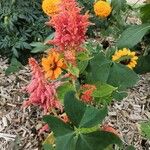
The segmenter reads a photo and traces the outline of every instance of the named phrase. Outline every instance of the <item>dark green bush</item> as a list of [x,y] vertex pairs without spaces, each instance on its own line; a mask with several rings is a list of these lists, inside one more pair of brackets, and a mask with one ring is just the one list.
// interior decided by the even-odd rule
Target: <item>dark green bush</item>
[[47,18],[44,14],[41,9],[41,0],[1,0],[0,5],[0,54],[5,56],[10,57],[14,56],[20,60],[25,60],[30,54],[31,47],[30,43],[33,42],[37,42],[41,41],[42,42],[45,38],[51,31],[48,27],[45,27],[44,23],[46,22]]

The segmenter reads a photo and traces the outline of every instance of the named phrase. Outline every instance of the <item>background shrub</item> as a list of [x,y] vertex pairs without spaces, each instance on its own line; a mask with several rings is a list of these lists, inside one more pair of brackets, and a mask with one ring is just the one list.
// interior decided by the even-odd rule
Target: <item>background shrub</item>
[[21,61],[22,63],[26,62],[27,59],[30,54],[31,47],[30,43],[34,41],[35,42],[42,42],[44,39],[51,31],[47,26],[46,28],[44,24],[47,19],[47,18],[44,14],[41,9],[41,0],[6,0],[1,0],[0,5],[0,32],[1,30],[0,37],[0,54],[9,57],[15,57]]

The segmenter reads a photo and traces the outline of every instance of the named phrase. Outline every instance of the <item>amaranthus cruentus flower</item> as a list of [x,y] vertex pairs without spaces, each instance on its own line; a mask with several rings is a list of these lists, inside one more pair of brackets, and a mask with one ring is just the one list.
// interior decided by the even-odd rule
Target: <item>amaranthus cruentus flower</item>
[[60,9],[59,10],[59,6],[61,2],[61,0],[43,0],[42,4],[42,8],[44,12],[45,13],[49,16],[50,16],[54,15],[58,13]]
[[109,16],[112,10],[110,3],[109,3],[105,1],[100,0],[98,1],[94,4],[94,11],[96,15],[102,18],[105,18]]
[[32,104],[34,105],[38,105],[43,108],[45,113],[51,111],[52,108],[56,108],[62,110],[62,106],[60,102],[57,100],[56,95],[56,89],[61,85],[61,81],[53,82],[50,83],[45,80],[44,74],[41,68],[38,64],[34,58],[30,58],[29,60],[29,64],[31,68],[32,72],[32,78],[30,83],[25,89],[29,95],[29,99],[22,104],[24,105],[22,106],[27,107]]
[[51,49],[51,51],[49,53],[47,58],[42,58],[42,65],[45,72],[45,76],[48,80],[49,77],[51,80],[57,79],[62,72],[62,68],[63,69],[66,67],[64,61],[64,59],[60,57],[60,54],[59,53],[54,50],[56,49]]
[[95,85],[85,84],[83,86],[82,84],[81,90],[83,90],[81,97],[81,101],[82,100],[87,103],[92,101],[93,97],[92,96],[93,91],[96,90],[96,86]]
[[[86,38],[85,34],[87,30],[87,28],[90,24],[88,20],[89,17],[88,14],[83,15],[81,14],[80,13],[81,9],[77,6],[77,2],[74,0],[62,0],[61,5],[61,11],[57,14],[53,16],[52,17],[50,21],[47,24],[51,26],[55,29],[55,35],[54,39],[49,41],[48,43],[56,45],[59,49],[59,50],[63,52],[67,51],[67,55],[69,50],[72,55],[76,54],[75,53],[73,53],[81,50],[81,43],[82,45]],[[65,56],[66,61],[67,60],[69,59],[65,53],[66,58]]]
[[125,48],[124,48],[121,50],[116,51],[114,55],[112,56],[112,60],[118,63],[120,63],[124,65],[125,65],[131,69],[133,69],[137,64],[138,57],[137,57],[135,52],[131,52],[129,49]]

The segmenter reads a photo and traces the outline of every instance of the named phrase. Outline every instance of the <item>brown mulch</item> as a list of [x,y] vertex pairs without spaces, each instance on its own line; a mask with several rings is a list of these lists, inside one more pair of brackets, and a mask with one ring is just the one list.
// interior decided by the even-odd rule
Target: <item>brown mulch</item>
[[[42,117],[42,113],[40,109],[36,107],[30,107],[25,110],[21,108],[23,102],[28,96],[20,90],[29,82],[30,76],[30,71],[28,67],[25,67],[17,73],[9,76],[6,76],[4,72],[7,67],[7,59],[1,58],[0,56],[0,150],[41,150],[41,144],[44,138],[44,134],[38,136],[38,130],[43,126]],[[137,85],[133,88],[129,90],[129,94],[127,98],[120,102],[115,102],[110,108],[109,116],[105,119],[108,122],[118,130],[123,138],[124,142],[128,144],[133,144],[137,150],[147,150],[150,146],[146,140],[140,135],[139,128],[139,123],[146,120],[150,119],[150,74],[145,74],[140,77],[140,80]]]

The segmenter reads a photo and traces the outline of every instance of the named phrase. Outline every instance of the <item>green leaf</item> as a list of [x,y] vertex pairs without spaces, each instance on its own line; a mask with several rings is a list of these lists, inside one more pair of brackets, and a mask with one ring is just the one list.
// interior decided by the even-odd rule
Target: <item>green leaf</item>
[[45,39],[44,43],[47,43],[48,41],[53,39],[55,34],[53,33],[52,33]]
[[47,144],[43,144],[43,149],[46,150],[53,150],[55,149],[51,146],[53,145]]
[[141,128],[142,134],[148,138],[149,140],[150,138],[150,121],[143,123],[141,123]]
[[78,67],[81,75],[83,73],[88,65],[88,61],[81,61],[79,62],[78,63]]
[[117,63],[113,63],[113,66],[111,67],[109,76],[108,80],[108,84],[115,86],[113,87],[118,87],[118,89],[125,89],[133,86],[138,80],[139,79],[137,75],[134,71],[123,65]]
[[71,74],[77,76],[75,77],[79,77],[79,68],[76,67],[70,64],[66,67],[68,67],[68,70]]
[[145,23],[150,23],[150,4],[146,4],[142,7],[141,8],[140,10],[142,22]]
[[125,8],[127,2],[125,1],[127,0],[111,0],[112,7],[115,11],[119,13],[119,12]]
[[53,131],[55,136],[57,137],[62,136],[67,134],[71,135],[69,134],[73,134],[73,130],[70,126],[59,119],[53,116],[47,116],[49,115],[45,116],[44,115],[43,119],[49,126],[52,130]]
[[102,122],[102,120],[106,117],[107,113],[107,108],[104,108],[100,110],[95,108],[92,106],[88,106],[84,104],[84,103],[80,101],[75,97],[75,93],[71,91],[72,92],[68,92],[65,97],[64,104],[65,108],[65,112],[66,112],[70,119],[76,127],[85,128],[83,127],[89,128],[97,125]]
[[11,60],[10,66],[6,69],[5,74],[8,75],[12,73],[14,73],[20,70],[22,66],[22,65],[14,56]]
[[70,150],[70,149],[74,150],[75,141],[74,137],[75,139],[75,133],[72,127],[70,127],[70,126],[59,119],[53,116],[44,116],[43,120],[47,123],[54,133],[54,134],[56,137],[56,150]]
[[150,29],[150,24],[143,24],[141,25],[137,25],[127,28],[122,34],[120,38],[117,42],[117,47],[120,48],[132,48],[141,41],[144,36]]
[[72,84],[68,82],[66,83],[65,83],[61,86],[57,88],[57,91],[58,99],[62,101],[61,102],[65,103],[64,102],[64,97],[67,92],[75,90]]
[[81,61],[84,61],[92,59],[92,57],[89,57],[89,56],[87,52],[82,52],[78,53],[77,59]]
[[115,91],[117,88],[107,84],[97,84],[96,87],[96,91],[95,89],[92,95],[95,97],[100,97],[101,98],[111,95],[113,91]]
[[122,143],[118,136],[115,135],[109,132],[100,131],[96,131],[88,134],[83,135],[85,134],[79,136],[79,138],[77,142],[77,144],[80,149],[81,150],[103,150],[109,146],[109,145],[114,144],[118,144],[118,146],[121,146]]
[[138,59],[138,63],[135,69],[136,72],[141,74],[144,73],[150,72],[150,55],[145,55],[147,56],[140,56]]
[[112,62],[105,58],[105,56],[102,52],[100,53],[93,58],[90,62],[90,66],[92,75],[92,79],[96,81],[100,81],[105,83],[107,81],[109,74],[109,72]]
[[120,101],[124,98],[128,96],[128,93],[123,91],[116,91],[112,94],[114,99],[118,101]]
[[[64,103],[65,109],[66,112],[69,117],[70,120],[73,124],[67,124],[57,118],[53,116],[44,116],[44,120],[49,126],[53,132],[56,137],[56,150],[102,150],[112,144],[116,144],[120,147],[122,143],[118,136],[110,132],[98,131],[99,127],[97,129],[96,125],[97,125],[102,122],[102,121],[107,114],[107,109],[105,108],[101,110],[99,110],[91,106],[88,106],[84,103],[78,100],[75,96],[75,92],[70,91],[66,94]],[[73,129],[74,124],[75,126]]]
[[36,53],[43,52],[49,48],[50,48],[50,46],[43,44],[45,43],[39,42],[34,42],[30,44],[33,48],[34,47],[31,51],[31,53]]

